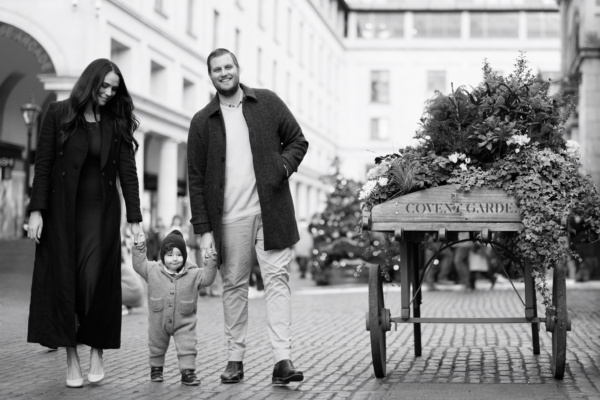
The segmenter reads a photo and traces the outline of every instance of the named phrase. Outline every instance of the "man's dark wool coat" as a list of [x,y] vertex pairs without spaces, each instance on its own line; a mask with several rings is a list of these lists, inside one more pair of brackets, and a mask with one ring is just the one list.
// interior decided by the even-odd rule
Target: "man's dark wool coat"
[[74,347],[78,343],[101,349],[120,348],[121,314],[121,242],[120,238],[121,204],[117,186],[117,174],[123,191],[128,222],[140,222],[142,218],[140,207],[138,179],[132,145],[124,140],[121,132],[116,132],[114,119],[103,115],[101,122],[101,177],[103,196],[102,225],[88,229],[100,229],[102,264],[104,268],[98,281],[93,302],[88,314],[76,334],[76,307],[75,223],[76,197],[80,172],[88,151],[88,138],[83,129],[76,130],[63,145],[60,133],[60,123],[67,110],[66,101],[50,103],[43,123],[38,142],[32,195],[29,207],[30,211],[41,211],[43,219],[43,228],[40,242],[36,249],[27,340],[49,347]]
[[[274,92],[264,89],[253,89],[241,84],[244,93],[242,109],[249,131],[251,149],[258,193],[262,216],[265,245],[265,250],[283,249],[294,245],[299,239],[293,203],[288,181],[289,175],[296,171],[308,148],[308,144],[298,123],[283,101]],[[196,234],[213,232],[220,265],[222,213],[224,201],[226,146],[226,134],[224,122],[219,103],[219,97],[215,96],[208,105],[197,113],[191,122],[188,139],[188,173],[190,200],[192,215],[191,222]]]

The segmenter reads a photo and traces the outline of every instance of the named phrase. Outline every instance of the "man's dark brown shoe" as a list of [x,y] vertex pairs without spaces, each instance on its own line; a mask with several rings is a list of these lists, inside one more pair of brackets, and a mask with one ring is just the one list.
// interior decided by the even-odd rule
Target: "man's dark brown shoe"
[[299,382],[304,380],[303,372],[296,370],[291,360],[282,360],[275,364],[273,372],[272,384],[277,385],[286,385],[291,382]]
[[221,376],[221,383],[238,383],[242,380],[244,376],[243,367],[243,361],[229,361],[226,368],[224,372]]

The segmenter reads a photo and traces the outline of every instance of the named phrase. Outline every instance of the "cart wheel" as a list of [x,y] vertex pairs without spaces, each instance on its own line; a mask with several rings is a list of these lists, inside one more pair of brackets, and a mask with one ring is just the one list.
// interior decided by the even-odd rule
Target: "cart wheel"
[[554,269],[553,278],[552,299],[555,310],[554,320],[552,324],[552,348],[551,367],[555,379],[563,379],[565,367],[566,351],[566,345],[567,331],[570,330],[566,300],[566,291],[565,266],[556,266]]
[[368,293],[369,301],[369,308],[367,326],[370,333],[371,348],[374,371],[376,378],[384,378],[386,374],[386,332],[391,329],[390,315],[390,311],[384,308],[384,302],[381,271],[380,266],[371,266],[369,272],[369,289]]

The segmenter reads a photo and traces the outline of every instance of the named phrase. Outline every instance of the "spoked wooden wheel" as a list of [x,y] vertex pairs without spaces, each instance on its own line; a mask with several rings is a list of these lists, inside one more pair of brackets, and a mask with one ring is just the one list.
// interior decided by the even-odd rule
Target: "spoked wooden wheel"
[[391,326],[389,309],[385,309],[384,304],[383,289],[381,271],[380,266],[371,266],[369,272],[369,288],[368,292],[369,304],[369,310],[367,314],[367,329],[370,333],[371,348],[374,371],[376,378],[384,378],[386,374],[386,332],[390,330]]
[[563,379],[565,369],[566,351],[566,343],[567,333],[570,329],[570,320],[568,315],[566,299],[566,289],[565,266],[555,266],[553,274],[552,301],[556,312],[552,315],[546,315],[546,329],[552,332],[552,344],[551,367],[555,379]]

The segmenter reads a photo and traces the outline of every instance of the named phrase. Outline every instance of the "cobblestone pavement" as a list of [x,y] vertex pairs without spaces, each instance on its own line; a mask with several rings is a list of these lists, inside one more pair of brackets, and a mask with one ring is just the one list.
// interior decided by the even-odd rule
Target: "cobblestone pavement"
[[[593,399],[600,400],[600,286],[598,282],[581,284],[570,283],[568,289],[568,305],[572,318],[572,331],[568,333],[566,371],[564,381],[553,380],[550,369],[551,341],[543,326],[540,333],[541,355],[533,356],[529,325],[519,324],[468,325],[454,324],[422,324],[423,353],[421,357],[413,357],[412,326],[400,325],[387,334],[387,377],[380,379],[374,378],[371,360],[369,335],[365,328],[364,315],[368,305],[365,285],[317,287],[293,273],[294,364],[305,372],[305,381],[284,387],[272,387],[270,381],[273,366],[265,324],[264,300],[250,300],[250,318],[244,380],[238,385],[222,385],[219,377],[226,364],[221,298],[200,298],[199,308],[197,373],[202,382],[200,387],[181,386],[174,344],[167,353],[164,383],[150,383],[147,356],[147,308],[139,308],[123,318],[121,350],[105,350],[106,379],[98,384],[85,383],[82,389],[65,388],[65,350],[53,351],[25,342],[33,252],[32,243],[20,240],[0,242],[0,399],[331,399]],[[485,316],[524,316],[523,308],[518,298],[507,283],[499,283],[493,292],[480,280],[477,292],[466,293],[453,287],[423,293],[422,316],[468,317]],[[386,287],[386,306],[391,308],[392,316],[399,316],[400,295],[398,287]],[[85,376],[89,365],[89,348],[80,345],[79,351]]]

